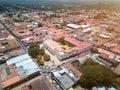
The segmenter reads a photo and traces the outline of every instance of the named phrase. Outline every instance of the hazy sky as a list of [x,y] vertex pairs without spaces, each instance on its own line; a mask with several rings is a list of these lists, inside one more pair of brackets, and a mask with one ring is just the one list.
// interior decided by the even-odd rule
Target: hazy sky
[[33,1],[63,1],[61,2],[66,1],[81,1],[83,2],[90,1],[88,2],[93,1],[109,1],[107,2],[111,1],[115,1],[114,2],[120,1],[120,0],[0,0],[1,1],[5,1],[5,2],[9,1],[7,2],[11,1],[9,2],[14,1],[12,2],[19,1],[28,1],[26,2]]
[[[120,0],[66,0],[66,1],[120,1]],[[0,1],[19,1],[19,0],[0,0]],[[44,0],[44,1],[57,1],[57,0]],[[24,1],[31,1],[31,0],[24,0]],[[41,1],[41,0],[38,0],[38,1]],[[61,1],[64,1],[64,0],[61,0]],[[60,0],[59,0],[60,1]]]

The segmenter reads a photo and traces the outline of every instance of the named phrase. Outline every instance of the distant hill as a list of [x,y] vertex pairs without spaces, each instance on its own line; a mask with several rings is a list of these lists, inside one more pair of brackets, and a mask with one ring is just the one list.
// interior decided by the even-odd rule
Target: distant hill
[[52,9],[67,8],[73,8],[75,7],[80,8],[95,9],[93,8],[98,9],[102,9],[113,10],[117,10],[119,9],[120,11],[120,3],[117,2],[120,2],[120,0],[0,0],[0,10],[5,10],[2,8],[5,8],[5,6],[9,6],[10,4],[10,8],[12,6],[16,6],[13,8],[17,8],[15,7],[20,4],[25,6],[29,8],[39,9],[40,7],[40,5],[44,5],[46,8],[49,7]]

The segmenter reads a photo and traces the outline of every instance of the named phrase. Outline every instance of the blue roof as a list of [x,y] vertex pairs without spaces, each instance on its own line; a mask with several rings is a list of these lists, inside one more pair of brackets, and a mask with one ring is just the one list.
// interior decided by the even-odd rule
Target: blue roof
[[31,58],[28,54],[23,54],[25,55],[22,55],[12,58],[8,60],[7,61],[7,65],[9,65],[14,64],[28,59],[32,59]]
[[37,66],[35,62],[33,62],[32,58],[27,54],[23,54],[25,55],[18,56],[14,58],[12,58],[7,61],[7,65],[9,65],[14,64],[16,68],[16,70],[19,76],[22,77],[26,75],[29,75],[34,73],[38,71],[39,71],[39,67]]
[[99,87],[98,90],[105,90],[105,87]]
[[118,90],[116,89],[112,87],[113,88],[109,88],[109,90]]
[[[105,87],[98,87],[97,86],[98,90],[105,90]],[[112,87],[107,90],[118,90]]]

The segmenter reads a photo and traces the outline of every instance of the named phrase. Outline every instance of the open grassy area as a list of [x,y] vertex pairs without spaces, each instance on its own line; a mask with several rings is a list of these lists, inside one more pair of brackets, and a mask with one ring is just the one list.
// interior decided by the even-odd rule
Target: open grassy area
[[58,43],[60,43],[62,45],[67,45],[72,48],[75,47],[74,45],[64,40],[64,38],[60,38],[58,41]]

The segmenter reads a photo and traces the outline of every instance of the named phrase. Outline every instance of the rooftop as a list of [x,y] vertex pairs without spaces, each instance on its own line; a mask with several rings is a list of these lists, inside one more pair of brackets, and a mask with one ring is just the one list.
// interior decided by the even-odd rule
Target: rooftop
[[102,49],[99,48],[98,51],[99,53],[108,57],[108,58],[113,59],[115,56],[115,54],[109,51]]
[[76,76],[80,76],[81,74],[79,71],[72,66],[69,65],[69,66],[64,67],[68,70],[72,71]]
[[[12,58],[7,61],[7,65],[11,65],[14,64],[16,68],[17,72],[20,77],[27,75],[29,75],[38,71],[39,71],[39,67],[36,65],[28,54],[26,54]],[[31,66],[32,66],[32,67],[31,68]]]
[[68,41],[68,42],[73,44],[74,45],[79,49],[77,50],[81,50],[90,46],[91,46],[93,45],[87,42],[83,42],[79,41],[74,38],[69,37],[65,37],[64,40]]
[[20,79],[13,65],[8,65],[10,66],[2,66],[0,72],[0,82],[4,88],[5,87],[6,87],[14,83],[19,81]]
[[60,45],[56,42],[50,39],[48,39],[45,41],[43,42],[46,43],[48,45],[50,45],[48,46],[54,50],[58,51],[62,51],[62,49]]
[[74,85],[76,81],[78,81],[80,77],[81,73],[73,67],[69,65],[69,66],[64,67],[60,67],[60,68],[55,70],[55,71],[52,72],[55,78],[57,78],[56,81],[63,89],[67,89]]
[[67,24],[68,27],[72,28],[77,29],[81,27],[80,25],[72,24]]
[[74,81],[72,81],[70,77],[66,74],[63,76],[59,76],[57,77],[64,87],[65,88],[67,89],[71,87],[74,83]]
[[111,50],[114,52],[120,54],[120,45],[118,45],[116,46]]
[[19,44],[12,35],[7,36],[9,37],[1,38],[0,43],[0,52],[4,52],[8,50],[13,49],[19,47]]
[[56,90],[45,76],[42,76],[42,77],[35,81],[31,83],[32,89],[35,90]]

